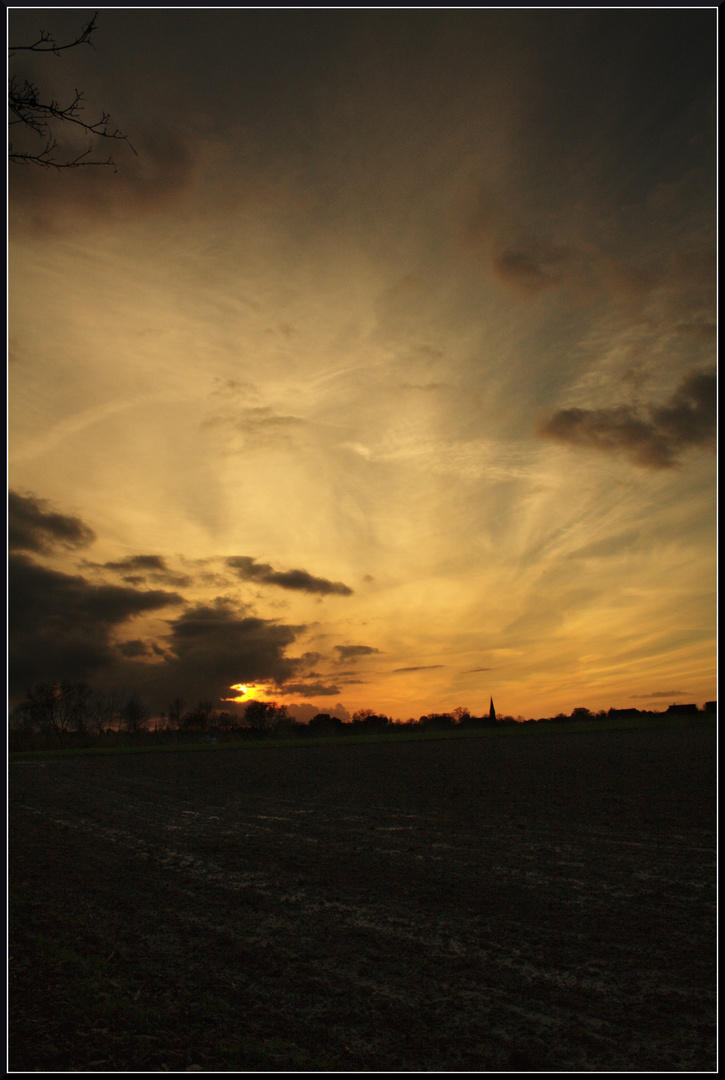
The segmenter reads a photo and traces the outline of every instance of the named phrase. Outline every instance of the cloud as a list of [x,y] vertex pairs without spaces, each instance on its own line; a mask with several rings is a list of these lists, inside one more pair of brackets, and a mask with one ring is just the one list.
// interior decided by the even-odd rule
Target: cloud
[[359,657],[380,653],[379,649],[363,645],[351,645],[347,646],[334,646],[339,655],[338,659],[340,663],[348,660],[353,660]]
[[666,691],[655,691],[649,694],[636,694],[630,695],[634,699],[667,698],[674,698],[687,696],[688,692],[680,690],[668,690]]
[[340,692],[339,687],[332,685],[328,685],[321,683],[294,683],[285,685],[279,692],[285,696],[294,694],[298,694],[310,697],[329,696],[337,696]]
[[101,565],[106,568],[118,570],[147,570],[165,572],[167,567],[164,560],[161,556],[149,555],[136,555],[117,562],[107,562]]
[[404,667],[393,669],[393,673],[406,673],[413,672],[436,669],[444,667],[444,665],[438,664],[419,666],[408,667]]
[[48,554],[60,548],[73,549],[88,546],[96,539],[96,534],[80,518],[63,514],[50,510],[48,501],[29,494],[24,496],[12,490],[8,494],[8,550],[35,552],[41,554]]
[[119,659],[112,642],[113,631],[131,618],[184,602],[180,594],[158,590],[141,591],[121,586],[91,584],[81,576],[73,576],[43,567],[25,554],[12,554],[9,559],[9,680],[11,692],[21,691],[39,681],[64,678],[85,679],[98,672],[114,669]]
[[678,320],[673,325],[675,331],[707,344],[716,336],[713,315],[715,300],[716,252],[708,245],[693,251],[672,253],[665,259],[638,265],[601,255],[597,262],[597,272],[602,285],[624,304],[626,310],[633,314],[640,312],[660,296],[661,318]]
[[169,569],[163,557],[155,555],[135,555],[119,561],[110,561],[102,564],[90,563],[86,565],[112,570],[121,574],[125,571],[132,571],[130,574],[124,574],[123,579],[131,584],[138,584],[146,580],[143,575],[133,571],[143,571],[151,580],[179,587],[189,587],[192,583],[192,579],[186,575],[176,574]]
[[662,285],[664,271],[663,267],[651,266],[635,266],[622,261],[608,258],[602,258],[599,267],[601,276],[605,284],[624,301],[634,304],[640,304],[646,301],[654,289]]
[[418,383],[401,383],[400,387],[402,390],[417,391],[425,393],[434,393],[443,390],[449,389],[449,384],[441,382]]
[[641,539],[641,529],[630,529],[615,535],[606,537],[602,539],[580,547],[570,553],[569,558],[591,558],[610,557],[621,553],[635,550]]
[[[304,702],[299,704],[295,703],[287,705],[287,711],[297,722],[306,723],[320,711],[319,706]],[[332,716],[336,716],[345,721],[349,721],[351,717],[350,713],[339,701],[333,710],[328,707],[324,710]]]
[[352,595],[353,590],[341,582],[332,582],[326,579],[315,577],[306,571],[298,569],[283,572],[274,570],[269,564],[258,563],[255,559],[245,556],[228,557],[225,562],[243,580],[257,581],[278,586],[285,589],[325,595]]
[[126,657],[132,658],[149,655],[149,649],[143,641],[137,639],[118,643],[116,647],[121,654]]
[[226,598],[218,598],[212,602],[197,604],[169,622],[169,632],[166,638],[168,653],[165,663],[153,670],[154,694],[220,698],[236,683],[274,681],[280,688],[296,674],[300,662],[285,656],[285,650],[303,630],[302,626],[281,625],[275,621],[243,614]]
[[715,373],[692,371],[685,377],[667,405],[650,408],[654,424],[668,436],[674,448],[682,447],[714,445],[716,425],[717,382]]
[[717,325],[713,322],[686,322],[684,323],[678,323],[674,328],[677,333],[693,338],[696,340],[708,343],[715,342],[717,335]]
[[679,386],[665,405],[659,406],[651,404],[647,406],[648,417],[625,405],[593,410],[576,408],[559,410],[538,426],[537,433],[540,437],[604,452],[625,454],[634,463],[648,468],[663,469],[676,466],[680,454],[693,447],[708,447],[714,450],[716,427],[716,377],[714,373],[692,371],[683,378]]
[[572,250],[565,246],[536,241],[526,241],[492,256],[492,267],[494,274],[500,282],[526,296],[534,296],[559,283],[566,277],[566,269],[572,258]]
[[238,407],[232,412],[221,413],[203,421],[201,427],[220,430],[227,439],[226,452],[232,454],[260,449],[287,448],[293,444],[292,436],[309,427],[308,422],[300,417],[276,413],[270,406],[252,406],[244,408]]
[[[193,162],[193,149],[179,133],[169,130],[141,131],[136,128],[132,140],[137,155],[122,142],[114,142],[110,147],[118,167],[56,170],[14,166],[9,173],[11,215],[9,223],[40,236],[67,232],[72,229],[75,235],[104,222],[126,221],[139,216],[158,213],[180,204],[183,198],[190,193],[198,179]],[[107,156],[109,146],[101,146],[99,151]]]
[[300,663],[303,665],[315,665],[321,658],[321,653],[314,651],[305,651],[300,658]]

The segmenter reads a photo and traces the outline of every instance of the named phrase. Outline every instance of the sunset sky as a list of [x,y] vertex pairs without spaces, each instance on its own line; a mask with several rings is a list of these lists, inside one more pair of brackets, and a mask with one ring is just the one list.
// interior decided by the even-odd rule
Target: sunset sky
[[[53,56],[17,53],[12,68],[62,102],[77,88],[85,90],[89,119],[106,110],[134,145],[112,144],[116,168],[57,170],[11,165],[9,289],[10,681],[13,695],[44,679],[83,679],[96,689],[136,688],[156,713],[176,697],[220,703],[243,684],[249,695],[344,715],[366,706],[401,720],[457,707],[536,718],[582,706],[655,708],[716,698],[715,90],[717,10],[194,10],[100,9],[93,43]],[[46,29],[60,42],[75,38],[94,10],[14,9],[9,17],[10,44],[31,44]]]

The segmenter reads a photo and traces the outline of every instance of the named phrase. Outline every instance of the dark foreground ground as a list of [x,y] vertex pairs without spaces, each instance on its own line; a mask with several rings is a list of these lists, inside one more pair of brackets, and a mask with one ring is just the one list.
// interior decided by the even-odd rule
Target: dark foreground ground
[[715,732],[712,723],[675,730],[648,730],[359,745],[346,744],[119,756],[17,759],[10,766],[10,1070],[172,1071],[185,1069],[275,1071],[715,1070]]

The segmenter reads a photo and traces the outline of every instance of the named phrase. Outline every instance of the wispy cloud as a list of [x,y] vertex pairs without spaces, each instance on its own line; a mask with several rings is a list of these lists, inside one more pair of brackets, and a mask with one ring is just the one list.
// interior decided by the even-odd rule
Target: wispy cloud
[[265,450],[272,447],[283,448],[291,447],[297,434],[307,429],[308,424],[303,418],[295,415],[278,413],[270,406],[261,406],[240,407],[232,412],[223,412],[204,420],[202,426],[207,429],[220,431],[226,440],[226,453],[236,453]]
[[654,691],[648,694],[634,694],[630,695],[632,699],[653,699],[662,698],[669,699],[687,696],[688,692],[677,689],[672,690],[658,691]]
[[439,669],[445,666],[440,664],[436,664],[434,665],[427,665],[404,667],[393,669],[393,673],[405,673]]
[[[11,547],[67,575],[41,581],[42,568],[14,568],[15,599],[27,596],[39,630],[34,654],[28,622],[15,652],[27,679],[60,670],[60,642],[67,643],[67,671],[138,688],[165,708],[165,697],[230,696],[225,684],[265,678],[270,687],[340,688],[351,710],[370,706],[395,715],[447,710],[461,689],[475,714],[488,709],[489,691],[505,711],[544,715],[582,703],[608,708],[651,685],[691,686],[694,699],[712,697],[715,395],[716,21],[711,12],[553,11],[541,19],[488,10],[304,13],[290,22],[259,11],[108,9],[99,18],[99,45],[58,62],[58,78],[87,88],[137,145],[112,170],[17,171],[10,187],[10,391]],[[126,618],[102,622],[90,611],[104,587],[120,589]],[[10,9],[18,41],[36,29],[33,8]],[[78,14],[57,8],[54,29],[75,28]],[[178,607],[153,607],[160,593],[179,596]]]

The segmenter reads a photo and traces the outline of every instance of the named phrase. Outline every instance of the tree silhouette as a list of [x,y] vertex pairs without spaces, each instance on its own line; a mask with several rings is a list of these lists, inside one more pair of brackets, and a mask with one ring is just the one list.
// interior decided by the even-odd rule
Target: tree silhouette
[[390,722],[389,718],[381,714],[376,714],[372,709],[362,709],[355,712],[352,717],[352,726],[369,730],[379,730],[386,727]]
[[178,730],[181,728],[182,718],[184,714],[185,705],[185,701],[177,696],[168,707],[167,711],[168,723],[172,730]]
[[[31,80],[12,74],[9,80],[8,96],[9,116],[8,124],[11,135],[14,130],[29,137],[20,148],[9,141],[8,158],[11,163],[63,169],[94,165],[116,167],[111,156],[104,160],[97,160],[90,156],[94,149],[92,141],[86,150],[73,157],[57,155],[58,146],[55,133],[60,124],[80,129],[93,139],[124,141],[136,153],[126,134],[110,126],[110,114],[103,112],[97,120],[86,120],[82,114],[85,100],[83,92],[76,89],[72,100],[64,106],[52,97],[42,97],[38,88]],[[75,40],[60,45],[47,31],[41,31],[36,41],[30,44],[10,45],[9,52],[10,59],[20,52],[52,54],[58,58],[64,51],[85,45],[93,46],[91,38],[97,27],[97,11]],[[40,149],[38,139],[44,144]]]
[[244,715],[245,723],[257,731],[273,731],[281,721],[287,718],[287,709],[285,705],[280,706],[275,702],[267,702],[254,699],[247,704]]
[[183,715],[181,723],[183,727],[190,730],[203,730],[208,726],[213,710],[213,702],[209,700],[200,700],[193,708]]
[[127,731],[132,734],[136,734],[145,726],[150,714],[137,692],[134,690],[124,704],[121,711],[121,715],[126,724]]
[[23,707],[25,716],[35,724],[39,730],[51,733],[61,742],[70,730],[83,730],[86,722],[91,691],[85,683],[63,680],[54,682],[44,682],[27,691]]
[[341,733],[343,729],[343,720],[337,715],[333,716],[328,713],[320,713],[310,719],[308,723],[308,729],[313,732],[325,734]]
[[99,736],[112,727],[114,721],[120,717],[120,711],[122,707],[122,697],[114,691],[107,694],[96,693],[91,699],[88,706],[88,717],[90,726],[95,735]]

